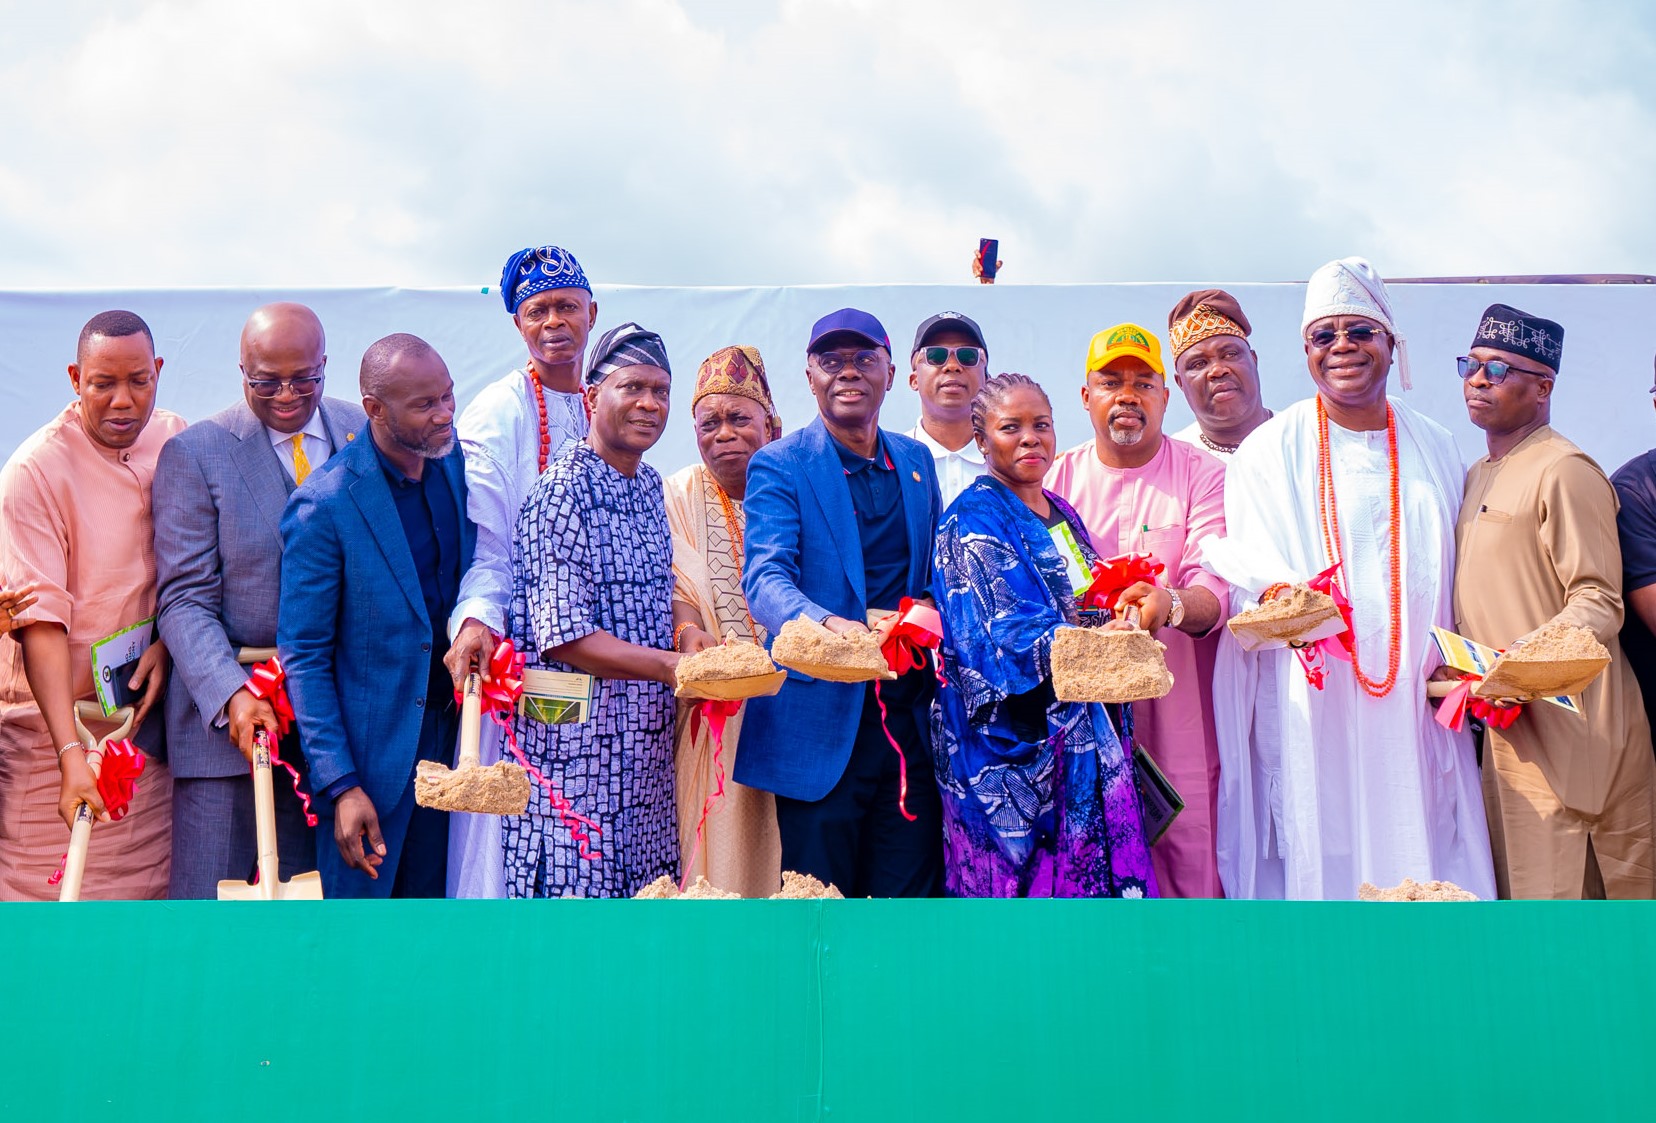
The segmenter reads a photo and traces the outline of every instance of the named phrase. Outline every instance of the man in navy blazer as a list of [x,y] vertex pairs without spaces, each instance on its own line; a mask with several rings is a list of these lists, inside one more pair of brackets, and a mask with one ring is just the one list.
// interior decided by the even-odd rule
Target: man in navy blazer
[[370,439],[356,441],[296,489],[281,523],[284,542],[278,642],[300,728],[301,744],[319,803],[318,864],[326,897],[441,897],[445,887],[448,815],[415,805],[413,779],[418,760],[452,762],[457,718],[452,677],[445,666],[446,625],[474,551],[475,529],[467,517],[463,457],[455,440],[453,384],[445,364],[428,343],[400,333],[373,343],[363,357],[360,380]]
[[[278,303],[256,309],[244,327],[239,347],[245,401],[191,426],[170,440],[160,454],[153,485],[159,631],[174,662],[165,706],[169,762],[173,775],[173,824],[169,898],[213,898],[220,880],[250,877],[256,861],[253,790],[248,764],[255,727],[277,732],[274,711],[249,690],[249,667],[237,663],[236,649],[275,646],[281,555],[280,521],[289,496],[310,471],[351,442],[366,420],[360,405],[323,397],[327,349],[322,325],[312,310],[300,304]],[[290,785],[278,784],[275,799],[279,861],[286,874],[316,869],[314,834]],[[302,765],[295,730],[278,747],[289,762]]]
[[[887,334],[875,316],[844,308],[817,321],[807,349],[807,377],[820,412],[813,423],[760,449],[749,463],[746,498],[745,592],[753,617],[774,637],[786,621],[805,615],[838,632],[865,630],[869,611],[895,611],[903,597],[928,597],[933,543],[941,508],[933,458],[919,441],[878,428],[879,408],[895,377]],[[853,896],[937,896],[942,886],[941,811],[929,744],[928,712],[934,680],[928,667],[876,685],[826,682],[790,670],[779,694],[747,701],[735,780],[775,794],[783,868],[811,874]],[[908,789],[900,807],[900,786],[905,763]]]

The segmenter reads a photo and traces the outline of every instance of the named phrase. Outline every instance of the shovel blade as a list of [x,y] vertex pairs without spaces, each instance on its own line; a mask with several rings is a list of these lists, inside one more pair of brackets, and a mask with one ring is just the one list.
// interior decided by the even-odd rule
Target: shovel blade
[[217,899],[221,901],[240,900],[323,900],[323,892],[319,872],[311,871],[297,875],[288,881],[276,884],[274,896],[267,896],[264,886],[239,880],[223,880],[218,883]]

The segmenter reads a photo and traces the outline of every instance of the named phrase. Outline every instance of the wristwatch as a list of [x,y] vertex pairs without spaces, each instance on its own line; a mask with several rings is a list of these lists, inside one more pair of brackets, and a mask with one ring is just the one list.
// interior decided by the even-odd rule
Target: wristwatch
[[1171,604],[1166,626],[1177,628],[1181,623],[1185,614],[1185,607],[1178,590],[1170,587],[1168,591]]

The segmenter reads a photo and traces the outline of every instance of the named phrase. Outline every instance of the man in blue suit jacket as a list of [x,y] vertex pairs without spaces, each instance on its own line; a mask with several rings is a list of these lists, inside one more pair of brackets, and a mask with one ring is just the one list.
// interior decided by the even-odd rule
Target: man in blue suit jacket
[[[757,451],[750,462],[744,507],[747,515],[744,590],[753,616],[773,637],[786,621],[805,615],[838,632],[865,630],[869,611],[894,611],[903,597],[928,596],[933,542],[941,507],[933,459],[920,442],[878,428],[879,408],[895,377],[887,334],[875,316],[845,308],[816,322],[808,348],[807,377],[819,407],[819,419]],[[811,874],[852,896],[928,896],[942,890],[941,811],[929,744],[928,710],[933,688],[932,670],[922,668],[880,685],[826,682],[790,670],[779,694],[747,702],[735,780],[775,794],[784,868]],[[907,787],[907,820],[899,808],[900,772],[906,759]],[[887,730],[903,752],[894,752]]]
[[[255,726],[276,730],[273,710],[249,691],[249,669],[236,661],[237,648],[275,646],[281,551],[280,521],[289,496],[306,474],[348,444],[366,420],[359,405],[322,396],[326,362],[324,329],[314,313],[303,305],[282,303],[258,308],[246,323],[240,345],[245,401],[193,425],[169,441],[160,454],[152,489],[159,588],[158,629],[174,661],[165,707],[170,769],[173,773],[173,824],[169,898],[213,898],[219,880],[250,877],[256,860],[253,790],[248,761]],[[290,786],[275,790],[280,867],[286,874],[316,869],[314,835]],[[290,730],[283,756],[298,765],[297,732]]]
[[413,779],[418,760],[439,760],[452,765],[457,716],[451,678],[442,658],[449,647],[444,630],[474,550],[475,528],[467,518],[463,458],[455,439],[453,385],[443,360],[421,339],[400,333],[375,342],[363,356],[360,380],[370,439],[356,441],[297,488],[282,520],[284,548],[277,638],[320,811],[318,862],[326,897],[441,897],[445,886],[448,815],[415,805]]

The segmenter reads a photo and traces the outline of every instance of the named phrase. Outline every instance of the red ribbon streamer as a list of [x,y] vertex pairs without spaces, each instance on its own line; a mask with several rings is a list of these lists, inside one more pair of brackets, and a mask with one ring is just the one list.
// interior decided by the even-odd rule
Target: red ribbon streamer
[[[909,597],[903,597],[895,617],[895,623],[888,632],[881,648],[889,669],[899,675],[926,665],[924,651],[932,651],[936,660],[935,674],[940,685],[947,685],[943,674],[939,649],[942,638],[941,617],[935,608],[918,603]],[[908,780],[906,755],[889,729],[887,710],[880,691],[881,681],[875,680],[874,690],[883,732],[899,759],[899,790],[898,807],[901,815],[909,822],[918,818],[906,808]]]
[[1473,695],[1471,690],[1484,679],[1480,674],[1462,672],[1457,687],[1441,701],[1435,716],[1437,723],[1453,732],[1461,732],[1467,715],[1482,721],[1491,728],[1502,730],[1509,728],[1516,722],[1522,710],[1521,703],[1498,707],[1489,700]]
[[[587,861],[602,860],[602,853],[592,849],[592,834],[602,835],[603,831],[593,820],[576,812],[552,781],[530,762],[522,751],[516,738],[513,720],[523,689],[524,656],[517,653],[511,640],[505,639],[496,645],[480,692],[481,708],[503,731],[507,745],[520,767],[546,791],[549,802],[577,845],[579,857]],[[456,702],[463,702],[463,692],[457,688]]]
[[1336,563],[1315,576],[1307,584],[1312,590],[1322,592],[1330,596],[1340,614],[1344,627],[1341,633],[1312,642],[1291,647],[1300,661],[1309,684],[1316,690],[1324,689],[1328,656],[1350,663],[1355,644],[1350,603],[1336,579],[1340,566]]
[[[119,821],[128,813],[135,791],[136,782],[145,769],[146,757],[129,738],[109,742],[104,750],[98,770],[96,788],[111,821]],[[59,867],[48,877],[47,884],[51,888],[60,884],[65,871],[67,852],[61,857]]]
[[1084,609],[1098,608],[1113,614],[1122,593],[1134,584],[1144,582],[1154,585],[1158,584],[1157,578],[1164,572],[1165,566],[1150,554],[1134,552],[1095,562],[1092,568],[1092,581],[1079,596],[1080,607]]
[[275,715],[277,727],[277,738],[269,740],[268,745],[271,764],[284,770],[290,778],[293,792],[300,803],[307,826],[316,827],[318,820],[312,809],[311,796],[303,790],[297,769],[280,755],[277,740],[288,733],[296,717],[285,687],[286,673],[277,656],[267,661],[255,664],[250,668],[247,689],[255,698],[268,701]]
[[713,742],[713,760],[716,782],[715,790],[705,799],[696,828],[693,847],[688,861],[684,864],[680,887],[681,892],[687,891],[691,875],[704,842],[706,823],[716,803],[722,799],[725,789],[725,772],[722,760],[723,738],[728,719],[738,713],[743,704],[741,700],[720,700],[709,699],[701,701],[691,712],[692,736],[696,733],[695,724],[704,720],[710,731]]

